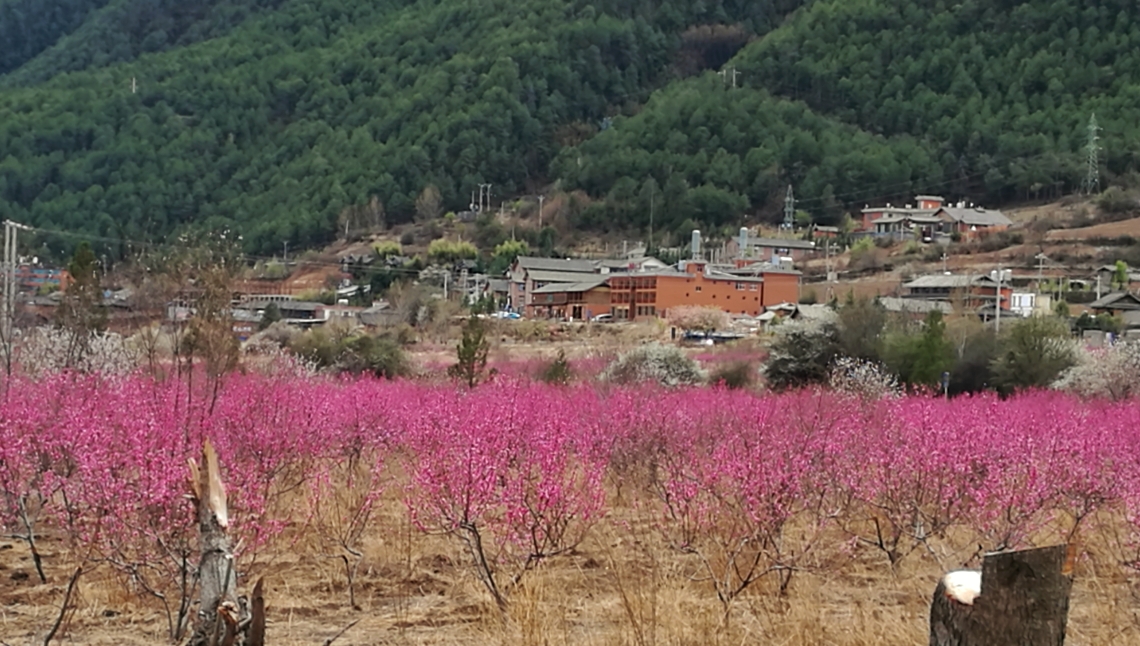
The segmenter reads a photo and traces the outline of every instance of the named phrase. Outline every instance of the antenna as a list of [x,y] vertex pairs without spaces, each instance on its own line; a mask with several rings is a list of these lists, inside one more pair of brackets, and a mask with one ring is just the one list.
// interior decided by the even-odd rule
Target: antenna
[[1094,112],[1091,116],[1087,127],[1088,137],[1086,145],[1086,175],[1082,183],[1082,193],[1089,195],[1100,192],[1099,178],[1099,166],[1098,153],[1100,149],[1098,142],[1099,138],[1098,133],[1099,129]]
[[785,203],[783,227],[790,229],[794,227],[795,200],[792,185],[789,184],[786,195]]

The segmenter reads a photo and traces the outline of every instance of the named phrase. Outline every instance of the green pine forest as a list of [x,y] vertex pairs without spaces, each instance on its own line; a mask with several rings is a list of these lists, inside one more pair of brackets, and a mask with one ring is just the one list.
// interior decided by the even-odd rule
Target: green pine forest
[[[500,199],[546,190],[581,191],[591,199],[573,200],[572,227],[598,231],[642,231],[651,223],[665,234],[696,226],[713,229],[778,217],[790,183],[800,206],[821,223],[837,223],[845,211],[928,192],[995,205],[1056,197],[1076,190],[1085,172],[1085,145],[1090,114],[1099,120],[1102,182],[1140,185],[1140,52],[1140,6],[1131,1],[877,0],[372,0],[0,0],[0,216],[50,230],[84,233],[96,240],[161,241],[191,229],[236,229],[250,253],[323,245],[337,236],[339,214],[379,200],[389,225],[413,220],[417,195],[436,186],[446,210],[464,210],[480,183],[493,183]],[[73,238],[47,236],[44,250],[65,253]],[[102,252],[122,256],[126,247],[104,242]]]

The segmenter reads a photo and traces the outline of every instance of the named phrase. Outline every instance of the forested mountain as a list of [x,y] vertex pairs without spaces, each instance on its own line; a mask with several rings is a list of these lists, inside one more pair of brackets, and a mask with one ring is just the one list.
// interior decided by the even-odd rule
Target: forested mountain
[[866,202],[911,200],[916,192],[932,192],[996,204],[1013,200],[1052,197],[1077,189],[1085,175],[1087,127],[1094,111],[1099,124],[1101,180],[1135,184],[1140,130],[1140,5],[1124,0],[1094,3],[1067,0],[1020,2],[983,0],[817,0],[791,17],[784,25],[741,50],[729,64],[739,72],[737,89],[727,88],[727,76],[684,80],[656,94],[644,110],[575,149],[565,149],[555,166],[568,183],[609,199],[591,209],[589,220],[601,223],[624,217],[646,222],[649,195],[661,184],[666,199],[658,202],[661,225],[674,226],[690,217],[706,224],[727,224],[740,212],[768,205],[776,212],[789,184],[794,185],[799,205],[827,224]]
[[[644,101],[653,89],[672,79],[683,30],[696,24],[738,24],[744,33],[764,32],[777,22],[784,8],[774,3],[733,0],[700,3],[605,0],[593,4],[567,0],[473,0],[352,2],[348,0],[286,0],[279,8],[249,18],[223,36],[114,65],[56,74],[48,81],[0,93],[0,215],[42,225],[134,240],[159,235],[189,224],[237,226],[251,250],[278,249],[281,243],[318,244],[333,237],[337,213],[378,195],[392,220],[410,219],[416,195],[428,184],[437,186],[449,208],[463,206],[478,183],[491,182],[500,196],[520,192],[545,175],[556,150],[594,132],[604,117]],[[711,47],[712,64],[719,64],[736,50]]]
[[0,75],[15,71],[2,80],[5,85],[28,84],[43,81],[60,72],[73,71],[132,60],[144,53],[156,52],[205,40],[226,33],[256,12],[279,5],[282,0],[8,0],[0,5],[0,42],[11,43],[0,60]]
[[343,209],[379,198],[389,223],[409,220],[419,191],[434,184],[448,209],[463,209],[479,183],[491,182],[500,198],[530,192],[553,180],[601,199],[577,216],[580,226],[615,228],[645,227],[652,207],[659,230],[728,225],[777,210],[790,183],[802,207],[827,222],[853,206],[930,191],[994,203],[1069,191],[1083,176],[1085,126],[1094,110],[1102,127],[1103,172],[1114,181],[1131,181],[1140,134],[1140,9],[1134,2],[933,0],[664,0],[378,0],[366,3],[336,0],[0,0],[0,36],[7,43],[0,67],[0,216],[105,238],[156,239],[188,226],[236,227],[254,252],[328,242]]

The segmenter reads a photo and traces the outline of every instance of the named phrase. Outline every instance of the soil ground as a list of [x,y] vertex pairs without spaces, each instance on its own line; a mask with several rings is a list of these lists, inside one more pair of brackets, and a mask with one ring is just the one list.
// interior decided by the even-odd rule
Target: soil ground
[[[355,621],[334,643],[340,646],[382,644],[449,645],[672,645],[741,644],[899,646],[926,643],[929,600],[940,573],[970,561],[970,548],[912,552],[893,571],[881,553],[869,548],[848,551],[840,538],[818,550],[821,556],[794,577],[787,597],[782,598],[764,581],[736,600],[727,623],[708,583],[702,580],[696,559],[665,546],[653,528],[655,520],[637,505],[618,506],[611,516],[599,522],[576,551],[529,574],[512,594],[508,615],[499,614],[469,568],[459,544],[445,536],[424,535],[412,528],[400,502],[390,498],[369,528],[355,590],[358,609],[350,608],[343,563],[337,553],[324,553],[310,537],[287,537],[259,555],[259,562],[240,574],[247,590],[255,576],[265,576],[269,643],[288,646],[322,644]],[[1108,531],[1082,542],[1071,605],[1068,644],[1079,646],[1140,644],[1140,587],[1119,562]],[[65,621],[57,643],[106,646],[168,643],[166,621],[156,600],[126,586],[104,564],[81,577],[75,607]],[[50,533],[40,540],[49,583],[39,584],[24,543],[10,540],[0,541],[0,644],[42,643],[44,633],[56,618],[67,579],[74,567]],[[1107,528],[1120,527],[1121,519],[1109,518]]]

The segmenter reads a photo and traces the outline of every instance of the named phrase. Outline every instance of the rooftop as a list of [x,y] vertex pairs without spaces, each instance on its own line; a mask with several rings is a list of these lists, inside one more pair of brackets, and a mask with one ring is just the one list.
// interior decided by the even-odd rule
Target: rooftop
[[584,274],[595,275],[595,272],[581,272],[569,271],[547,270],[528,270],[528,274],[532,281],[547,283],[561,283],[580,282],[589,278]]
[[940,218],[933,216],[934,210],[927,210],[921,211],[916,209],[910,214],[891,215],[882,217],[872,221],[872,224],[888,224],[908,221],[924,224],[937,224],[943,221]]
[[1113,292],[1089,304],[1089,309],[1109,309],[1132,310],[1140,310],[1140,298],[1128,292]]
[[538,288],[533,290],[532,294],[561,293],[585,292],[601,286],[605,283],[605,278],[594,280],[569,283],[555,283]]
[[984,275],[954,275],[935,274],[920,277],[902,286],[910,289],[921,288],[960,288],[979,285],[996,286],[996,281]]
[[536,270],[577,273],[597,273],[597,267],[591,260],[573,259],[547,258],[524,256],[518,256],[517,261],[519,268],[532,272]]
[[750,238],[748,240],[748,246],[768,247],[806,249],[814,249],[816,243],[800,239],[784,238]]
[[944,206],[937,211],[947,213],[952,220],[969,225],[992,226],[1012,226],[1012,221],[1000,211],[985,209],[981,207],[952,207]]

